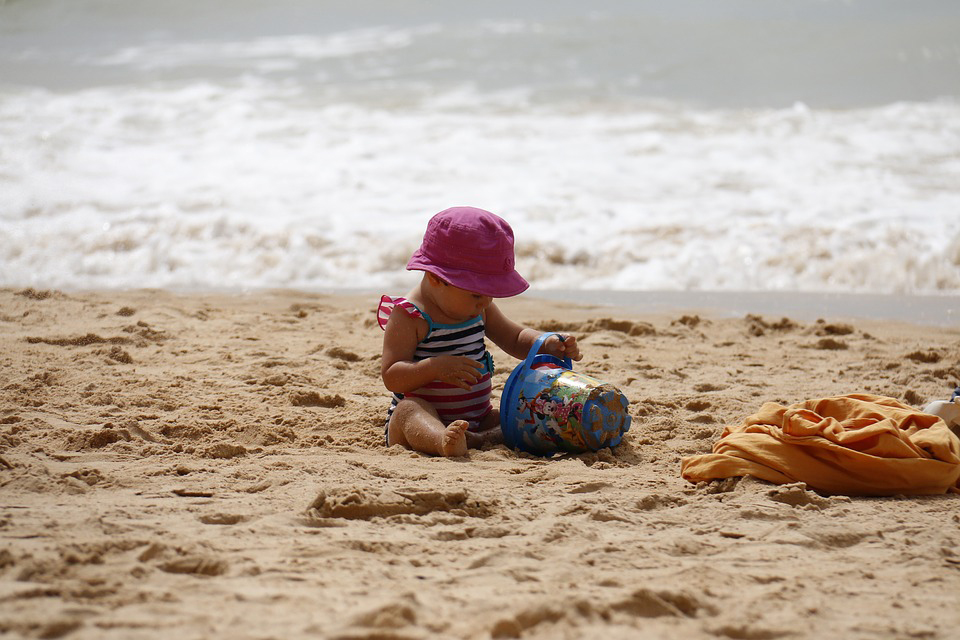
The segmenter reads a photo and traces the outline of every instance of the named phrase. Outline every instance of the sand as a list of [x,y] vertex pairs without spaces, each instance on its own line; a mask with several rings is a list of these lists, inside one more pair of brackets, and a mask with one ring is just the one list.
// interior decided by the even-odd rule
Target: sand
[[[861,498],[819,495],[801,485],[774,486],[750,478],[693,485],[679,477],[681,457],[709,451],[725,424],[735,424],[770,400],[786,403],[844,393],[867,392],[891,396],[916,406],[947,397],[960,378],[960,329],[848,318],[799,319],[637,311],[611,306],[571,305],[524,295],[501,305],[511,317],[541,328],[563,327],[578,334],[585,356],[578,369],[619,387],[629,397],[634,426],[616,449],[545,460],[497,446],[457,459],[432,458],[383,444],[382,420],[389,400],[379,378],[380,331],[374,320],[375,295],[324,295],[286,291],[239,295],[180,295],[158,291],[69,293],[0,289],[0,636],[40,638],[729,638],[960,638],[960,496]],[[515,361],[495,349],[497,397]]]

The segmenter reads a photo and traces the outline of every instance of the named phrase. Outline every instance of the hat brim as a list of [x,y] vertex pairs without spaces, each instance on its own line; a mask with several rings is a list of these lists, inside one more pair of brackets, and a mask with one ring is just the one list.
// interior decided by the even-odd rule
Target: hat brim
[[506,273],[490,274],[461,269],[451,268],[433,264],[418,250],[407,263],[406,270],[416,270],[430,272],[452,285],[471,292],[496,298],[505,298],[518,295],[529,288],[529,284],[515,269]]

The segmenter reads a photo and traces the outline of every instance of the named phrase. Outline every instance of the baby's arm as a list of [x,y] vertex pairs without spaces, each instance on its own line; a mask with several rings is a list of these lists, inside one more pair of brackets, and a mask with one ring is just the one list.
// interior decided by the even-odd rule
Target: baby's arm
[[381,375],[387,389],[397,393],[408,393],[436,380],[448,383],[467,390],[480,378],[480,371],[482,364],[466,356],[439,356],[414,362],[414,353],[420,340],[419,329],[426,330],[425,321],[412,317],[399,309],[391,314],[385,329],[382,354]]
[[[524,359],[535,341],[543,333],[534,329],[520,325],[505,316],[495,303],[490,303],[485,312],[485,326],[487,336],[503,350],[518,359]],[[575,337],[567,334],[561,334],[562,340],[554,336],[545,341],[540,352],[549,354],[559,358],[568,358],[578,361],[583,358]]]

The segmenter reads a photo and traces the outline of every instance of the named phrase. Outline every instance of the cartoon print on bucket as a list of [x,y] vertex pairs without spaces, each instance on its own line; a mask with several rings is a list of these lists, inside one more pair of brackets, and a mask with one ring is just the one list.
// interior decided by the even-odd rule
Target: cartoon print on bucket
[[616,387],[572,370],[572,360],[537,353],[545,340],[555,334],[549,332],[541,335],[533,345],[525,360],[512,371],[505,385],[500,404],[501,426],[505,443],[513,449],[544,456],[560,453],[583,453],[617,445],[630,426],[631,418],[627,412],[628,400]]

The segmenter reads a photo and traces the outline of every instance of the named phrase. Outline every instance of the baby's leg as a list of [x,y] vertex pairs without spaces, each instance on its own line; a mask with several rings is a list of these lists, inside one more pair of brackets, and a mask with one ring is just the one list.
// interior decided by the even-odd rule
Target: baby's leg
[[500,427],[500,415],[498,409],[492,409],[480,423],[478,431],[468,432],[466,434],[468,448],[480,449],[485,445],[493,445],[503,443],[503,438],[502,431]]
[[469,425],[466,421],[456,421],[446,426],[442,423],[435,409],[427,402],[418,398],[405,398],[398,403],[392,415],[388,430],[388,445],[398,444],[421,452],[449,457],[465,456],[467,451],[466,431]]

